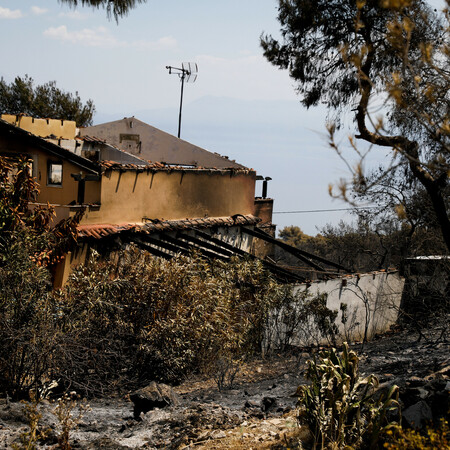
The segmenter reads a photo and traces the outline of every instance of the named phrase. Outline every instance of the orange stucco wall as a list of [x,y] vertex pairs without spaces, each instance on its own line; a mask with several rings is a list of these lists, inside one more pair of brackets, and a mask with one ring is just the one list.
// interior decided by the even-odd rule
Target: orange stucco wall
[[115,224],[126,223],[141,223],[145,218],[171,220],[209,216],[214,217],[238,214],[254,214],[254,204],[255,172],[249,171],[232,174],[224,171],[190,170],[181,170],[146,172],[125,171],[121,173],[116,170],[106,172],[102,177],[101,196],[101,208],[97,211],[87,212],[82,220],[82,224],[109,223]]

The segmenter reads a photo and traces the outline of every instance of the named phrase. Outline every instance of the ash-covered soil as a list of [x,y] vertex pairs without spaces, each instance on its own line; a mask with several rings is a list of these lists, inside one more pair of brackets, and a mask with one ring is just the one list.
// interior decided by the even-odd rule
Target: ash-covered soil
[[[306,431],[298,428],[295,411],[296,399],[294,395],[298,385],[305,383],[303,376],[307,361],[312,355],[313,349],[303,349],[287,355],[279,355],[263,360],[255,360],[244,365],[236,378],[232,389],[219,391],[213,379],[193,378],[174,388],[180,401],[178,406],[153,410],[141,415],[141,421],[133,420],[133,403],[127,397],[93,400],[89,402],[90,409],[85,411],[78,426],[70,432],[70,441],[72,448],[93,449],[170,449],[193,448],[199,449],[254,448],[292,448],[293,437],[298,440]],[[435,342],[437,332],[427,340],[418,341],[418,335],[403,331],[385,335],[365,345],[361,352],[361,344],[352,345],[360,357],[360,371],[362,375],[376,374],[382,383],[398,384],[405,399],[404,408],[410,407],[414,402],[426,402],[431,393],[440,388],[437,407],[448,408],[448,395],[450,388],[450,367],[449,344],[445,342]],[[0,448],[11,448],[20,442],[20,436],[29,429],[23,403],[9,402],[3,397],[0,401]],[[39,406],[41,429],[51,429],[45,441],[39,443],[40,448],[52,448],[57,444],[56,437],[59,433],[58,422],[52,411],[56,405],[44,400]]]

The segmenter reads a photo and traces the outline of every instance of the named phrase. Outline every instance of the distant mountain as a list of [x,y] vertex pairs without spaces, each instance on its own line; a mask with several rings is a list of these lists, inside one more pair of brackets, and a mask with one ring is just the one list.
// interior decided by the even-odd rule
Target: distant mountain
[[[288,147],[297,151],[300,142],[305,143],[305,130],[308,138],[319,139],[318,133],[311,130],[324,130],[324,112],[316,109],[306,111],[299,102],[287,101],[273,101],[257,100],[251,101],[228,98],[207,96],[183,105],[181,133],[181,138],[208,150],[228,155],[229,157],[245,164],[241,157],[248,153],[274,151],[270,147],[275,146],[279,149],[281,143],[287,151]],[[140,110],[129,113],[112,114],[96,113],[95,124],[101,123],[133,115],[139,119],[176,136],[178,129],[178,116],[179,110],[174,108]]]

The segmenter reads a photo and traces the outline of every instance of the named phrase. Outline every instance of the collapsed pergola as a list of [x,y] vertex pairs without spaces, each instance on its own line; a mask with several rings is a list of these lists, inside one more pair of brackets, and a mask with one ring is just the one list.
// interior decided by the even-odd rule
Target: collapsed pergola
[[277,246],[297,259],[306,266],[305,272],[315,272],[318,278],[327,279],[336,276],[339,272],[350,273],[351,271],[340,265],[321,257],[296,248],[276,239],[258,226],[259,219],[253,216],[245,216],[240,215],[231,217],[191,219],[171,221],[150,220],[142,225],[83,225],[79,227],[79,235],[82,242],[87,242],[103,253],[131,244],[158,257],[169,259],[179,254],[187,255],[197,252],[208,258],[219,259],[225,261],[229,260],[233,257],[246,258],[260,261],[266,269],[272,273],[278,281],[285,283],[302,283],[309,280],[310,276],[300,274],[295,271],[281,265],[269,257],[261,258],[224,238],[224,233],[219,232],[220,228],[227,233],[232,229],[242,237],[246,235],[270,245]]

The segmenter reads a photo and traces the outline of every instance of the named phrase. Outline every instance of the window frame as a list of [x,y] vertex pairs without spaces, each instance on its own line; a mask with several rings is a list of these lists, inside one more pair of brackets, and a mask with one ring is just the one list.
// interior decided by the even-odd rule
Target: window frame
[[[63,181],[63,162],[59,160],[48,160],[47,163],[47,186],[52,187],[62,187]],[[52,165],[57,165],[61,167],[61,180],[59,183],[55,183],[51,181],[52,169]]]

